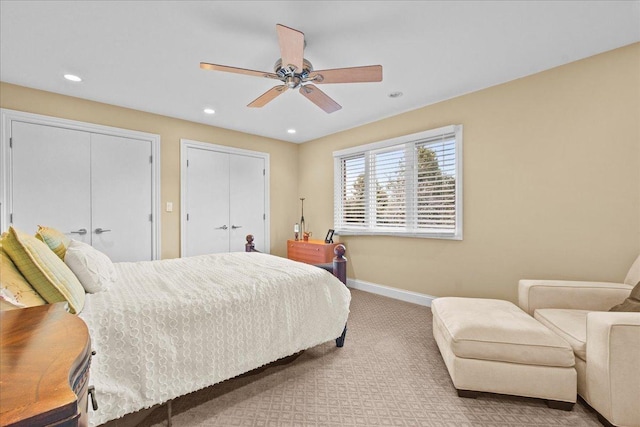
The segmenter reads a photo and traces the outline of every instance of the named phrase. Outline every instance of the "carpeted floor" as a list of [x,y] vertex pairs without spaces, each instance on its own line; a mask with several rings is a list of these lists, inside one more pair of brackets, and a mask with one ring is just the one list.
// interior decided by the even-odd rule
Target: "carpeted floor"
[[[458,398],[432,335],[432,316],[429,308],[354,290],[346,344],[339,350],[332,342],[307,350],[294,361],[286,365],[274,366],[255,374],[233,379],[177,399],[172,403],[173,425],[177,427],[209,426],[516,426],[600,426],[595,413],[580,400],[571,412],[549,409],[542,400],[484,394],[477,399]],[[145,427],[166,425],[167,406],[163,405],[152,412],[140,425]]]

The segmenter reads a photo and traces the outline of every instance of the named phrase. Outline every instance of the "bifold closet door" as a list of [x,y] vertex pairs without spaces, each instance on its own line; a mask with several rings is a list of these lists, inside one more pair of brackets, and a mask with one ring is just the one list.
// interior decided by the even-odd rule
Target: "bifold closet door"
[[13,226],[26,233],[33,235],[37,229],[38,224],[58,229],[75,239],[91,243],[91,207],[88,202],[91,196],[90,145],[90,133],[42,125],[13,121],[11,127],[11,166],[12,205],[11,213]]
[[142,140],[99,134],[91,134],[91,179],[92,245],[97,249],[107,254],[114,262],[125,261],[147,261],[153,259],[152,246],[152,166],[151,159],[152,151],[151,142]]
[[212,253],[229,252],[229,238],[231,227],[229,220],[229,154],[205,149],[189,148],[187,152],[187,163],[186,207],[187,217],[185,254],[182,256],[193,256]]
[[152,221],[152,185],[151,142],[44,125],[14,121],[11,130],[11,217],[13,226],[26,233],[34,235],[38,224],[53,227],[73,238],[84,242],[107,254],[114,262],[151,260],[153,256]]
[[190,147],[186,150],[187,164],[185,195],[185,212],[187,216],[185,231],[185,252],[181,256],[192,256],[213,253],[245,251],[245,235],[254,234],[257,250],[265,252],[266,221],[265,216],[265,158]]

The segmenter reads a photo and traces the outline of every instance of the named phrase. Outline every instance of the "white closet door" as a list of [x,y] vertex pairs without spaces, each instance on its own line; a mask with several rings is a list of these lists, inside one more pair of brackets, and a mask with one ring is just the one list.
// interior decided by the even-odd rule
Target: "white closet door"
[[264,253],[265,233],[265,178],[264,174],[265,162],[263,158],[241,155],[230,155],[230,197],[229,202],[231,229],[230,238],[230,251],[244,251],[245,235],[250,234],[254,235],[256,249]]
[[182,256],[192,256],[211,253],[228,252],[230,227],[229,218],[229,154],[194,148],[188,148],[187,155],[186,212],[188,216],[186,223],[186,253]]
[[12,178],[12,194],[11,209],[14,227],[28,234],[34,234],[38,224],[54,227],[75,239],[90,243],[90,234],[70,234],[82,229],[89,231],[91,227],[90,196],[90,138],[89,133],[49,126],[13,121],[11,130],[12,134],[11,164]]
[[147,141],[99,134],[91,134],[91,152],[92,194],[91,202],[92,216],[92,245],[97,249],[107,254],[114,262],[127,261],[141,261],[153,259],[152,248],[152,184],[151,143]]

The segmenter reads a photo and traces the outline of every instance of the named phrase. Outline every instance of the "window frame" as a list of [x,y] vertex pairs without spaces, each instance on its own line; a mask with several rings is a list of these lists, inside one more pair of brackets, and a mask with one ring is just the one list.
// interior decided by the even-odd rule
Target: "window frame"
[[[347,236],[366,235],[381,235],[405,237],[447,239],[445,240],[463,240],[463,126],[460,124],[447,126],[353,147],[333,152],[334,162],[334,224],[335,234]],[[415,147],[425,140],[454,134],[455,142],[455,171],[453,175],[455,179],[455,226],[453,230],[444,232],[435,228],[431,229],[418,230],[415,226],[417,219],[417,200],[405,206],[407,220],[404,229],[400,228],[391,229],[377,226],[372,218],[371,214],[376,208],[375,200],[372,195],[376,192],[370,188],[371,159],[378,153],[388,150],[398,149],[404,146],[406,151],[415,150]],[[342,160],[364,155],[365,166],[364,170],[365,194],[364,204],[365,212],[365,227],[348,226],[344,221],[344,207],[342,179]],[[417,187],[418,181],[418,172],[415,166],[416,156],[405,156],[405,161],[409,166],[409,157],[413,173],[407,174],[407,178],[411,175],[411,180],[407,184],[408,189]]]

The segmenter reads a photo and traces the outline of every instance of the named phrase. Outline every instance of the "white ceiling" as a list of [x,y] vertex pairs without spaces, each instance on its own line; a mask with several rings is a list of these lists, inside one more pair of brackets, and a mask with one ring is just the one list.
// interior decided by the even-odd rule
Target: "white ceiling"
[[[640,1],[352,1],[229,1],[0,1],[0,77],[1,81],[293,142],[300,143],[534,73],[635,42],[640,41]],[[273,80],[199,69],[200,61],[270,72],[280,53],[275,28],[278,23],[303,31],[307,42],[305,56],[316,70],[378,64],[383,65],[383,83],[323,84],[322,90],[344,107],[328,115],[296,91],[288,91],[263,108],[246,108],[247,104],[279,82]],[[67,72],[83,77],[82,83],[72,83],[61,78]],[[401,90],[405,96],[393,99],[387,94]],[[205,106],[217,110],[212,117],[203,113]],[[293,136],[285,132],[291,127],[298,131]]]

